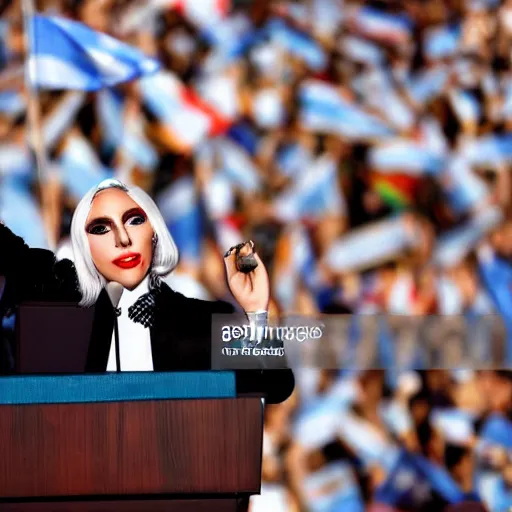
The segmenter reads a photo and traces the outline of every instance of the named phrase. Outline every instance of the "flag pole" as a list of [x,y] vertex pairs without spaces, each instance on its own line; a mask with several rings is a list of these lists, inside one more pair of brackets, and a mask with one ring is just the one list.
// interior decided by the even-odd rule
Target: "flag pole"
[[41,205],[41,210],[46,230],[49,245],[52,250],[56,249],[57,241],[52,229],[51,212],[47,190],[48,180],[48,169],[41,118],[42,118],[39,98],[39,94],[35,79],[35,70],[33,60],[31,59],[32,49],[35,42],[32,19],[36,12],[34,0],[22,0],[21,2],[24,27],[25,51],[25,85],[27,92],[28,134],[32,150],[35,157],[37,180],[39,185]]
[[36,159],[38,176],[40,182],[44,182],[46,167],[46,162],[42,132],[41,125],[41,116],[38,90],[34,82],[32,61],[30,57],[34,38],[32,32],[32,27],[31,20],[35,12],[34,4],[33,0],[22,0],[22,13],[24,22],[25,44],[25,86],[27,90],[28,98],[28,106],[29,136]]

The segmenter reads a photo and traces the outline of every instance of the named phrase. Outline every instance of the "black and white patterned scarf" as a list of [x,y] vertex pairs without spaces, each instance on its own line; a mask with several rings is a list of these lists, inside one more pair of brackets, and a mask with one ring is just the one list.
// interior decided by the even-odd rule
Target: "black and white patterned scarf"
[[149,291],[138,298],[133,305],[128,308],[128,317],[134,322],[142,324],[144,327],[149,328],[154,325],[156,314],[156,304],[157,298],[161,291],[161,281],[159,277],[152,274],[150,275]]

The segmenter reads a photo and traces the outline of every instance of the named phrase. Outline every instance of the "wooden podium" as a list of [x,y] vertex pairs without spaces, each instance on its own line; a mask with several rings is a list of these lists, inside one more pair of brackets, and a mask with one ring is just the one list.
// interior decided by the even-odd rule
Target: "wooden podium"
[[250,495],[260,493],[263,422],[263,404],[260,397],[235,397],[234,375],[227,372],[186,373],[180,374],[123,374],[50,377],[6,377],[0,381],[0,510],[5,511],[180,511],[203,511],[236,512],[247,510]]

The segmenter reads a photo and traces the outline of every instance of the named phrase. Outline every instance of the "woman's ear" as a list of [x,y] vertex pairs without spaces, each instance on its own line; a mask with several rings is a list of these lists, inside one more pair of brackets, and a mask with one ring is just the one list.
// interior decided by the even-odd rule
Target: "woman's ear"
[[154,246],[155,248],[158,242],[158,236],[154,232],[152,239],[153,248]]

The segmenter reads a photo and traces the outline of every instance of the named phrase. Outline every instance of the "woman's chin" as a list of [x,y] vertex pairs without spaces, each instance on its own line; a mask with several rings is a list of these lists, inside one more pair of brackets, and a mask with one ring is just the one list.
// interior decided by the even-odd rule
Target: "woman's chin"
[[127,283],[123,285],[126,289],[131,291],[136,288],[142,282],[143,278],[143,277],[139,279],[134,281],[130,281],[126,282]]
[[117,276],[114,280],[120,284],[126,289],[131,291],[137,287],[143,280],[145,276],[139,272],[135,273],[132,275],[125,275],[129,273],[128,272],[124,275]]

